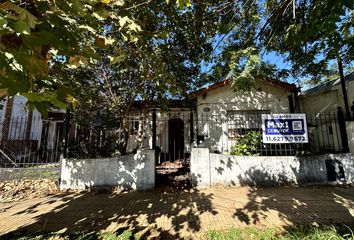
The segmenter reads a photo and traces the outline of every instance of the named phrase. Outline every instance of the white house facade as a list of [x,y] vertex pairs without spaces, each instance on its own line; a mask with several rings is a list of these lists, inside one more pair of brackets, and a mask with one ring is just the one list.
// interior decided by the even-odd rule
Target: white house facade
[[177,106],[172,104],[167,110],[163,110],[158,107],[152,108],[145,120],[145,122],[139,121],[135,124],[130,124],[136,129],[135,134],[130,135],[127,148],[130,151],[137,148],[137,134],[141,128],[145,129],[144,136],[143,147],[148,148],[155,148],[160,152],[162,161],[176,159],[187,158],[190,154],[192,147],[199,146],[207,146],[214,152],[229,153],[231,146],[241,137],[251,130],[259,131],[261,128],[261,113],[287,113],[296,112],[298,108],[297,101],[297,94],[298,90],[295,85],[273,80],[257,80],[254,86],[250,92],[241,93],[234,90],[229,81],[226,80],[191,93],[192,102],[188,104],[181,102]]

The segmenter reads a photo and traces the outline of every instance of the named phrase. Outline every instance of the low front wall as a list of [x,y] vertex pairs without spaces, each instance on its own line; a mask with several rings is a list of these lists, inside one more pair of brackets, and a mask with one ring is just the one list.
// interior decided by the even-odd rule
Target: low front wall
[[129,155],[113,158],[89,159],[63,159],[61,162],[61,168],[60,189],[84,189],[92,187],[116,187],[114,186],[125,188],[140,190],[146,190],[153,189],[155,185],[155,154],[154,150],[143,150],[134,155]]
[[346,183],[352,183],[354,175],[353,157],[350,153],[346,154],[328,154],[317,156],[306,157],[284,156],[235,156],[209,153],[209,150],[205,148],[197,148],[192,150],[191,161],[192,184],[197,187],[208,187],[219,184],[226,185],[242,186],[247,185],[269,185],[292,184],[328,184],[326,164],[326,160],[335,160],[340,162],[343,166]]

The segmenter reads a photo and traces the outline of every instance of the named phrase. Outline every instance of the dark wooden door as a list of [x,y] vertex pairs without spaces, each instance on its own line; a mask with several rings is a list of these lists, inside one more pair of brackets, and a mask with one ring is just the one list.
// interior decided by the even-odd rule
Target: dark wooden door
[[184,158],[183,153],[184,155],[184,124],[183,120],[179,119],[170,119],[168,123],[169,125],[169,159],[173,161],[178,159],[182,159]]

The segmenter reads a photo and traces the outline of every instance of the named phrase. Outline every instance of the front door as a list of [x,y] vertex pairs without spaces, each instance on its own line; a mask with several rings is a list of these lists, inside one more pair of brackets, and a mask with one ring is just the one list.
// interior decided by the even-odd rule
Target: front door
[[169,132],[169,160],[173,161],[176,160],[180,159],[184,159],[184,155],[183,157],[184,151],[184,124],[183,120],[179,119],[170,119],[168,123],[169,127],[168,126]]

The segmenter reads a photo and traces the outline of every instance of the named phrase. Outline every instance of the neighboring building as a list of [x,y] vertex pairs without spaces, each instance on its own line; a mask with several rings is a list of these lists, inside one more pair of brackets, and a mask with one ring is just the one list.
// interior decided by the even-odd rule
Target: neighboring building
[[17,162],[22,162],[31,158],[35,159],[35,161],[40,161],[39,151],[43,158],[44,154],[46,159],[58,158],[53,156],[52,152],[57,152],[61,139],[63,122],[65,115],[65,111],[57,109],[50,109],[48,115],[48,119],[44,119],[36,109],[33,111],[26,109],[26,105],[27,99],[23,96],[16,96],[9,98],[5,96],[0,104],[1,105],[0,116],[0,148],[6,156],[0,156],[0,158],[10,158]]
[[[330,112],[336,112],[338,107],[342,107],[343,111],[345,110],[344,100],[341,85],[340,79],[336,79],[338,80],[328,81],[317,86],[302,92],[299,96],[300,111],[308,113],[312,113],[316,114]],[[348,98],[349,105],[351,106],[354,100],[354,72],[345,76],[346,87]]]
[[[299,96],[299,101],[300,111],[307,114],[309,133],[312,138],[316,140],[316,148],[321,151],[341,151],[343,147],[341,143],[346,142],[346,137],[343,139],[345,128],[339,124],[337,112],[339,106],[342,110],[344,118],[345,116],[345,107],[341,83],[340,79],[325,82],[317,86],[302,92]],[[347,92],[349,107],[351,106],[354,100],[354,72],[345,76],[345,83]],[[319,129],[319,131],[315,131],[314,128]]]
[[25,106],[27,99],[22,96],[15,96],[11,98],[6,98],[0,103],[2,107],[0,111],[0,138],[2,141],[9,140],[39,140],[40,136],[41,129],[38,129],[37,124],[32,123],[41,117],[41,115],[37,110],[33,111],[26,111]]

